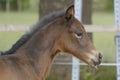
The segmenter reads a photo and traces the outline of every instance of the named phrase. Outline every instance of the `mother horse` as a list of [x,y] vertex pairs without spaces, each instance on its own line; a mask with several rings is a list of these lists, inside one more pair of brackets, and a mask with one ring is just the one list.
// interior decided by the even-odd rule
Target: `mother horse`
[[65,11],[54,13],[45,17],[42,21],[37,24],[34,29],[33,29],[22,37],[21,39],[16,42],[11,49],[2,53],[5,53],[0,56],[0,80],[44,80],[49,69],[56,54],[60,53],[58,52],[63,52],[66,54],[71,54],[83,61],[89,65],[94,67],[95,66],[100,64],[101,62],[102,55],[98,52],[90,41],[85,30],[83,26],[74,16],[74,6],[71,6]]

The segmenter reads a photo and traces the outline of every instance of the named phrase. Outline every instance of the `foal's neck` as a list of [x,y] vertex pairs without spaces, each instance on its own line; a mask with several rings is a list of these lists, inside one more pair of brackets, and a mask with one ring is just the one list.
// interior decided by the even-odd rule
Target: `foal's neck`
[[[48,26],[50,27],[46,29],[42,29],[34,34],[35,35],[31,37],[31,39],[18,50],[17,53],[21,52],[22,53],[18,55],[23,55],[27,56],[28,59],[34,63],[34,65],[36,65],[37,66],[40,78],[44,78],[46,75],[51,65],[54,58],[57,53],[57,52],[54,47],[55,43],[55,42],[57,38],[61,32],[63,30],[59,30],[62,29],[61,26],[56,27]],[[56,25],[55,23],[54,25]]]

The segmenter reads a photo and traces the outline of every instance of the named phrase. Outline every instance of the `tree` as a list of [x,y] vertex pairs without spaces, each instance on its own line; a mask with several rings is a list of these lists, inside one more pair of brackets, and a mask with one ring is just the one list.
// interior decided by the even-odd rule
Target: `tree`
[[[82,0],[83,7],[82,10],[82,23],[85,24],[89,25],[92,24],[92,6],[93,0]],[[90,36],[91,42],[92,40],[92,33],[88,33],[89,38]]]
[[17,0],[18,11],[22,11],[22,0]]
[[64,9],[73,4],[74,0],[40,0],[39,7],[39,16],[40,18],[52,12]]
[[9,12],[10,10],[10,0],[6,0],[6,12]]

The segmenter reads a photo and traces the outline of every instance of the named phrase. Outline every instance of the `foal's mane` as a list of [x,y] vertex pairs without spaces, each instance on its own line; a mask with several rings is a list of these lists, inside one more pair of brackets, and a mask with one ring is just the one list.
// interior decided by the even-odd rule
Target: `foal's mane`
[[21,37],[9,50],[4,52],[0,52],[2,56],[3,55],[6,55],[15,53],[17,49],[18,49],[30,39],[39,29],[40,31],[40,28],[44,27],[44,26],[52,21],[57,18],[61,17],[65,15],[65,10],[60,11],[56,12],[55,12],[44,17],[42,17],[44,18],[39,21],[38,22],[34,27],[33,25],[33,28],[28,32]]

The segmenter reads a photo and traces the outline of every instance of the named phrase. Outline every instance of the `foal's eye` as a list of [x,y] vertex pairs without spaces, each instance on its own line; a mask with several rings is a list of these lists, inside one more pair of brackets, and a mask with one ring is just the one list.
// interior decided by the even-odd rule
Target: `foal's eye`
[[82,33],[78,32],[80,33],[75,33],[75,36],[80,39],[81,37],[82,39]]

